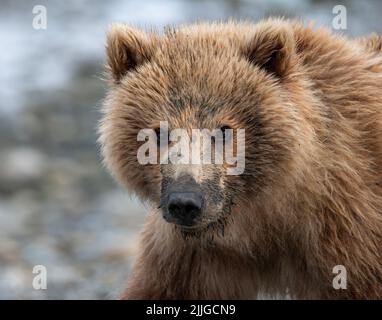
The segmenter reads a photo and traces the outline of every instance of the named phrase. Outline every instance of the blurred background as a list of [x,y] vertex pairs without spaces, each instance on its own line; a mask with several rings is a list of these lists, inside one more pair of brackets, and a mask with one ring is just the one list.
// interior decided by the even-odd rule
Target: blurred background
[[[116,297],[123,287],[135,253],[138,233],[144,218],[145,208],[113,182],[101,164],[97,142],[97,123],[100,117],[99,109],[106,89],[101,77],[103,72],[105,32],[111,22],[125,22],[144,27],[154,26],[159,29],[168,24],[186,23],[201,20],[222,20],[230,18],[257,20],[265,16],[280,15],[315,21],[317,25],[332,26],[334,5],[342,4],[347,8],[347,29],[341,32],[350,35],[360,35],[372,32],[382,32],[382,1],[254,0],[169,0],[143,0],[42,1],[0,0],[0,71],[0,299],[107,299]],[[47,290],[35,290],[32,286],[34,265],[45,265],[48,275]],[[47,30],[37,30],[32,27],[33,14],[32,10],[35,5],[44,5],[47,11]]]

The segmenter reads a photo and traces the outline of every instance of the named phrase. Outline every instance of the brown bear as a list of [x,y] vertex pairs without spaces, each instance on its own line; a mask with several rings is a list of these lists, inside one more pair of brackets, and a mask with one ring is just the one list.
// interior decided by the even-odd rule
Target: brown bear
[[[360,39],[352,39],[293,21],[274,18],[256,23],[204,23],[165,29],[164,33],[146,32],[121,24],[112,26],[107,39],[107,61],[110,87],[104,105],[100,129],[100,142],[105,163],[119,181],[153,208],[148,214],[140,242],[140,250],[122,299],[249,299],[261,296],[312,299],[346,298],[355,299],[382,297],[382,38],[376,35]],[[138,162],[137,151],[142,144],[136,136],[143,127],[158,130],[161,121],[167,121],[170,129],[183,128],[189,131],[194,128],[245,130],[245,171],[236,175],[226,175],[227,164],[191,164],[163,163],[142,165]],[[340,288],[334,285],[335,268],[338,264],[347,270]]]

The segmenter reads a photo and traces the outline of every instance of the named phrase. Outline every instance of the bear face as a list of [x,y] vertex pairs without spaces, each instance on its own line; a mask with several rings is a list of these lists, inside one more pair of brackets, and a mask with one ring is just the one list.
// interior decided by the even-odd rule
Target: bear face
[[[183,299],[252,298],[263,292],[276,296],[287,293],[292,297],[307,298],[366,298],[381,297],[381,221],[382,193],[381,185],[382,149],[381,76],[380,37],[375,35],[355,40],[332,34],[326,29],[313,29],[296,22],[271,19],[254,25],[245,23],[201,24],[167,30],[162,34],[148,33],[122,25],[114,25],[108,36],[107,47],[109,91],[105,101],[100,129],[100,140],[105,163],[120,182],[154,207],[148,215],[142,234],[139,254],[123,298],[128,299]],[[178,128],[193,138],[194,129],[217,133],[210,140],[213,153],[211,163],[183,163],[189,146],[194,155],[194,142],[183,138],[179,144],[170,138]],[[238,163],[244,154],[244,166],[235,174],[228,174],[236,163],[216,161],[223,151],[219,147],[223,141],[224,149],[231,144]],[[349,275],[348,289],[343,291],[333,290],[333,266],[344,265]],[[141,155],[154,149],[155,162],[141,163]],[[239,151],[240,129],[245,131],[245,149]],[[196,155],[204,160],[204,148],[196,148]],[[168,161],[175,154],[179,161]]]
[[[301,90],[301,77],[296,78],[299,68],[294,36],[290,24],[276,19],[259,25],[255,28],[249,24],[202,24],[176,29],[167,29],[163,35],[148,33],[122,25],[114,25],[108,35],[107,52],[110,87],[104,106],[104,115],[100,127],[102,151],[107,165],[118,180],[142,199],[161,209],[164,219],[180,226],[182,231],[187,233],[206,232],[226,223],[235,206],[243,208],[258,200],[265,190],[275,190],[287,172],[290,186],[294,168],[292,162],[298,162],[299,132],[303,131],[303,120],[299,115],[292,93]],[[231,139],[235,140],[238,130],[245,129],[245,169],[238,175],[227,175],[227,163],[219,164],[139,164],[136,154],[144,142],[136,140],[140,130],[147,128],[157,132],[162,121],[167,122],[169,131],[180,128],[191,134],[193,129],[223,130],[230,129],[233,133]],[[304,133],[304,143],[309,145],[309,133]],[[299,103],[304,103],[304,96],[299,92]],[[163,151],[158,144],[158,157]]]

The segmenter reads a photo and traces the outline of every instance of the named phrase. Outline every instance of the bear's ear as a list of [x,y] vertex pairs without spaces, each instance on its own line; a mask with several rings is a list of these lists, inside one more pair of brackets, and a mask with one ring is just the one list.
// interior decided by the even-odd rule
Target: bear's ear
[[123,24],[113,24],[107,35],[107,43],[106,47],[107,59],[107,66],[115,83],[119,83],[121,79],[127,72],[131,71],[144,62],[149,60],[151,55],[151,44],[148,35],[141,30],[135,29]]
[[243,51],[248,60],[252,63],[281,78],[286,74],[292,65],[295,58],[295,41],[292,27],[287,22],[280,20],[268,20],[258,25],[253,36],[248,40],[244,46]]

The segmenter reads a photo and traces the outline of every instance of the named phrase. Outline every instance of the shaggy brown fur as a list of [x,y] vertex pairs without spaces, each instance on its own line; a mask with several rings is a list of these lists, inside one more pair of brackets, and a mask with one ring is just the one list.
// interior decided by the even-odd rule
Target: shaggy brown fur
[[[172,128],[215,128],[222,124],[246,129],[246,165],[244,175],[226,176],[220,165],[198,168],[197,182],[206,182],[205,197],[220,195],[220,202],[204,214],[212,224],[194,233],[183,232],[179,226],[165,222],[159,209],[154,209],[148,214],[141,240],[139,255],[130,276],[123,299],[256,298],[259,293],[272,296],[289,295],[294,298],[382,298],[382,72],[381,37],[375,36],[354,41],[332,33],[325,29],[313,29],[295,22],[272,19],[255,24],[245,23],[200,24],[165,30],[165,34],[147,33],[122,25],[114,25],[108,36],[107,51],[111,80],[100,129],[103,154],[107,165],[118,180],[155,208],[159,206],[164,180],[172,177],[173,171],[162,165],[140,166],[137,161],[137,132],[143,128],[158,128],[159,121],[168,120]],[[345,265],[348,279],[347,290],[335,290],[332,286],[334,265]]]

